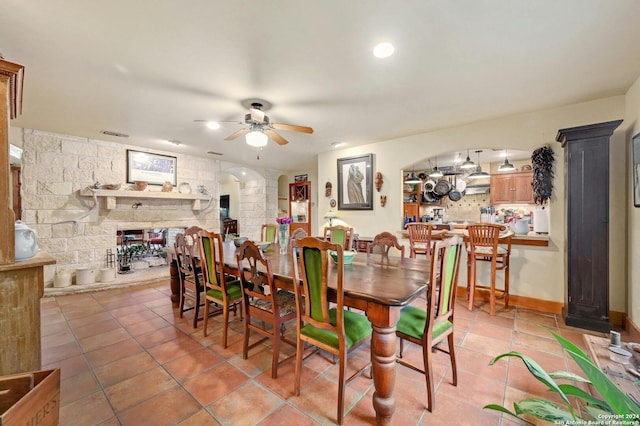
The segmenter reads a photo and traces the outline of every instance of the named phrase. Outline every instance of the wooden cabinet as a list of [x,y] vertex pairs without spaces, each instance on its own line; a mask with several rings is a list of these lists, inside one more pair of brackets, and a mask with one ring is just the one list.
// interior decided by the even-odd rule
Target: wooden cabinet
[[8,131],[10,118],[16,118],[21,111],[23,66],[0,59],[0,247],[0,349],[0,376],[41,370],[41,331],[40,300],[44,291],[44,266],[55,264],[55,260],[42,251],[33,258],[15,262],[15,219],[11,201],[10,171]]
[[403,204],[403,214],[404,214],[403,218],[407,216],[412,219],[415,216],[418,220],[420,217],[420,204],[417,202],[408,202]]
[[609,314],[609,235],[608,231],[609,209],[609,139],[622,120],[614,121],[559,130],[556,140],[561,143],[565,151],[565,202],[567,226],[565,259],[566,267],[567,291],[563,313],[567,325],[604,332],[612,329]]
[[525,171],[520,172],[497,174],[491,175],[490,182],[490,194],[491,204],[535,204],[532,187],[532,171]]
[[290,226],[290,234],[292,234],[296,229],[301,228],[307,232],[307,235],[311,235],[311,184],[308,180],[303,182],[296,182],[289,185],[289,212],[292,223]]

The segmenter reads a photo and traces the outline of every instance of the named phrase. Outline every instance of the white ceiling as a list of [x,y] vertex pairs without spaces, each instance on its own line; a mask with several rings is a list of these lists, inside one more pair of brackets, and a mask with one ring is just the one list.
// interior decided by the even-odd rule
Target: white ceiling
[[[186,2],[163,0],[110,1],[64,0],[43,2],[4,0],[0,4],[0,51],[6,59],[25,65],[24,112],[12,125],[132,144],[148,148],[207,156],[249,165],[292,170],[314,164],[316,153],[330,150],[332,142],[344,142],[350,146],[386,140],[484,119],[623,94],[640,74],[640,2],[636,0],[463,0],[450,2],[421,0],[386,1],[194,0]],[[208,130],[195,119],[241,120],[246,111],[241,102],[255,97],[274,104],[268,113],[272,121],[314,127],[314,135],[281,131],[291,143],[281,147],[270,141],[256,161],[256,149],[248,147],[241,138],[229,142],[222,139],[242,127],[227,123],[218,131]],[[385,61],[372,57],[373,44],[384,40],[394,43],[397,52]],[[131,135],[125,141],[99,134],[104,129]],[[224,153],[223,158],[210,155],[208,151]],[[179,147],[166,140],[181,140]]]

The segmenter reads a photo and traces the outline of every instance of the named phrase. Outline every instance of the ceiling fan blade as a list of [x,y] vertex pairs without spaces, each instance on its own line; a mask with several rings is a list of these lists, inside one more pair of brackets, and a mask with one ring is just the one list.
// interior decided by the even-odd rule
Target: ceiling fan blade
[[273,130],[264,130],[264,133],[272,139],[278,144],[280,145],[284,145],[288,143],[289,142],[285,139],[283,137]]
[[227,137],[223,140],[233,140],[243,135],[244,135],[250,131],[250,129],[240,129]]
[[251,115],[251,119],[254,121],[261,123],[264,121],[265,113],[261,110],[254,108],[250,108],[249,110]]
[[310,127],[296,125],[277,123],[272,123],[271,125],[275,128],[281,130],[286,130],[300,132],[304,133],[311,134],[313,133],[313,129]]

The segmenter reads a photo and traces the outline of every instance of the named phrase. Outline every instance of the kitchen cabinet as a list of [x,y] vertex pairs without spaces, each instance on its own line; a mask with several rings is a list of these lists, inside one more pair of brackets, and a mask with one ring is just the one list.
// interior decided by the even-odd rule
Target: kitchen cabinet
[[499,204],[535,204],[533,195],[532,182],[532,171],[524,171],[518,172],[499,174],[492,174],[490,180],[490,197],[492,205]]
[[621,124],[622,120],[607,122],[559,130],[556,139],[564,149],[565,175],[566,243],[567,247],[565,253],[567,291],[563,313],[566,325],[604,332],[613,329],[609,316],[609,178],[609,140],[615,129]]
[[311,235],[311,210],[310,206],[311,198],[311,184],[308,180],[303,182],[296,182],[289,185],[289,211],[292,222],[290,226],[290,233],[292,234],[296,229],[301,228],[306,231],[307,235]]
[[413,219],[414,215],[419,221],[420,215],[420,204],[417,202],[407,202],[403,204],[404,215],[403,218],[407,216],[407,214],[409,218]]

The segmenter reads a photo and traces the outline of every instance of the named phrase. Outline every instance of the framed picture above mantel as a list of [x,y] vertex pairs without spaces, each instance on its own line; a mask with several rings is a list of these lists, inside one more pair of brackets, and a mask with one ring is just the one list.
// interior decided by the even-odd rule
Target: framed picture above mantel
[[373,153],[362,155],[337,159],[338,191],[338,210],[373,210],[373,180],[372,176],[373,162]]
[[177,183],[177,158],[175,157],[133,150],[127,150],[127,182],[132,183],[139,181],[145,181],[149,184],[156,185],[161,185],[169,181],[174,187]]

